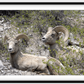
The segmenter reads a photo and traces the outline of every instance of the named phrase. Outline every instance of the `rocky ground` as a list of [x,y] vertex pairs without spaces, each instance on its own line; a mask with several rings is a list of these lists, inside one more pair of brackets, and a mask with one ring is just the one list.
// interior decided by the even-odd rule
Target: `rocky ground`
[[[40,56],[49,56],[49,54],[48,45],[45,45],[41,40],[42,36],[46,33],[42,32],[42,35],[38,34],[40,33],[35,31],[34,32],[33,25],[28,27],[29,28],[18,28],[13,25],[10,25],[10,22],[3,22],[2,18],[1,20],[0,18],[0,75],[41,75],[35,72],[25,71],[23,71],[19,70],[12,67],[10,63],[10,58],[8,53],[7,50],[3,44],[3,39],[4,35],[10,36],[13,37],[20,32],[24,31],[29,38],[29,42],[26,44],[23,43],[21,39],[21,44],[20,42],[21,46],[19,47],[21,47],[21,51],[25,53],[32,54]],[[68,24],[70,21],[71,26],[75,26],[72,24],[75,23],[75,19],[71,18],[68,18],[67,20]],[[73,73],[76,73],[78,75],[82,74],[84,71],[83,69],[78,69],[73,71],[75,72]],[[80,20],[82,20],[80,28],[84,28],[83,21],[84,23],[83,19],[84,21],[84,17],[82,17],[82,19]],[[79,40],[82,42],[82,39]],[[83,14],[81,15],[82,16],[83,16]],[[79,39],[79,34],[78,37]]]

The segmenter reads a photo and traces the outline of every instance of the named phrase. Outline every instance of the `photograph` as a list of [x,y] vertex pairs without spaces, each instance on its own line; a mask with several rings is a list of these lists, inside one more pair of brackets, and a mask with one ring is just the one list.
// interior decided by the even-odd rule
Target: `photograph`
[[83,11],[84,6],[82,5],[0,5],[0,80],[28,80],[42,80],[42,81],[46,80],[50,81],[50,80],[54,81],[69,80],[83,80],[84,70],[84,44],[84,9]]

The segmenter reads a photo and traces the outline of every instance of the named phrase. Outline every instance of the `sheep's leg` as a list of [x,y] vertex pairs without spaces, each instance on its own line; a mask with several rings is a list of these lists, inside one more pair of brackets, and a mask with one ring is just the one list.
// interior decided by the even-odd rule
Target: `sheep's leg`
[[52,60],[51,62],[50,60],[48,63],[48,68],[51,75],[58,75],[58,74],[55,70],[53,66]]
[[50,73],[48,69],[49,68],[45,68],[44,73],[45,71],[46,75],[49,75]]
[[55,70],[55,68],[54,70],[52,66],[48,66],[49,71],[51,75],[58,75],[58,74]]
[[49,59],[47,63],[48,67],[49,70],[51,75],[59,75],[57,74],[61,75],[64,75],[64,67],[60,61],[56,59],[52,58],[54,59],[50,58],[52,59]]
[[41,71],[36,71],[37,74],[44,75],[50,75],[48,68],[44,68],[46,69]]

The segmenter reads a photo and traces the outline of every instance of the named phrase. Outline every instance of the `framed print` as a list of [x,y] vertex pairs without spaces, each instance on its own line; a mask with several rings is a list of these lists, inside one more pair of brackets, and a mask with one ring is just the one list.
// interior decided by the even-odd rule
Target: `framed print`
[[41,81],[45,83],[47,80],[47,83],[56,82],[64,83],[65,81],[68,82],[73,82],[77,83],[84,82],[84,68],[84,41],[84,5],[78,4],[51,4],[39,4],[12,4],[3,4],[1,5],[0,6],[0,76],[0,81],[6,82],[5,81],[24,83],[22,82],[26,81],[24,82],[30,82],[34,83],[41,82]]

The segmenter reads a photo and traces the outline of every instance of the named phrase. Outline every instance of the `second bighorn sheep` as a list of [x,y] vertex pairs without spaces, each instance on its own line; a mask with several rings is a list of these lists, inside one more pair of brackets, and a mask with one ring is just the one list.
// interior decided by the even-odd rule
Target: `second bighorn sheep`
[[[62,33],[64,34],[64,38],[58,42],[59,42],[61,41],[64,42],[66,45],[68,41],[68,38],[69,38],[69,32],[68,29],[66,29],[65,27],[62,26],[57,26],[53,28],[51,27],[48,28],[48,32],[43,36],[42,40],[45,44],[48,44],[50,46],[50,56],[53,57],[57,58],[56,54],[58,53],[58,51],[60,51],[64,49],[64,50],[71,49],[71,50],[76,50],[78,52],[78,49],[76,49],[70,46],[63,46],[63,47],[59,45],[62,45],[63,43],[60,43],[60,44],[55,41],[58,41],[60,39],[60,36],[62,35]],[[74,42],[69,42],[71,45],[78,45],[79,46],[79,44]],[[60,54],[61,54],[61,51]],[[61,32],[63,32],[61,33]],[[84,50],[84,49],[83,49]]]
[[50,27],[48,28],[48,32],[43,36],[42,40],[44,43],[49,45],[50,47],[50,56],[57,58],[56,57],[56,52],[57,52],[61,49],[60,45],[57,45],[59,44],[55,42],[60,39],[60,37],[61,33],[59,32],[63,32],[65,36],[63,40],[64,40],[64,42],[68,39],[69,35],[69,33],[67,29],[65,27],[61,26],[57,26],[54,28]]
[[[62,72],[62,68],[64,68],[64,67],[60,61],[56,59],[51,57],[39,56],[28,54],[24,54],[20,51],[19,44],[19,39],[23,38],[27,40],[28,41],[29,40],[27,36],[24,34],[19,34],[14,38],[10,38],[7,36],[4,37],[4,43],[7,39],[8,47],[8,51],[10,54],[10,61],[13,67],[18,68],[16,69],[25,70],[36,71],[40,70],[38,71],[43,71],[47,73],[49,70],[50,74],[56,75],[59,74],[61,74],[60,71]],[[54,65],[54,69],[53,67]],[[59,70],[58,68],[59,66]]]

